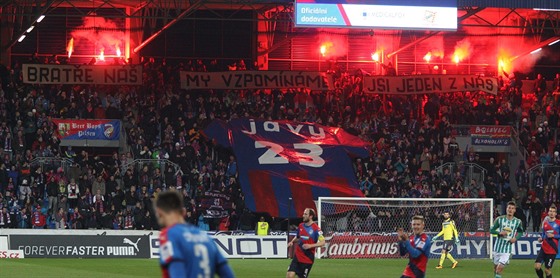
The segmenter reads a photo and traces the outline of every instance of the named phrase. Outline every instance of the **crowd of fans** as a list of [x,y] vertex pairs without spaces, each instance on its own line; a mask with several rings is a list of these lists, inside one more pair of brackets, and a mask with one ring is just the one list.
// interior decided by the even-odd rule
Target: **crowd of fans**
[[[520,82],[512,76],[506,81],[500,79],[502,90],[497,96],[474,92],[409,96],[369,96],[360,92],[361,70],[354,74],[334,69],[337,89],[326,92],[310,92],[304,89],[261,91],[246,90],[226,91],[186,91],[179,88],[178,71],[222,71],[215,60],[207,64],[199,60],[174,65],[148,58],[143,64],[143,86],[26,85],[21,82],[21,64],[16,64],[10,69],[0,64],[0,158],[0,228],[60,228],[155,229],[157,225],[152,207],[153,200],[161,190],[176,189],[184,194],[187,206],[188,221],[207,229],[252,229],[254,220],[245,208],[237,176],[237,163],[229,150],[214,145],[199,133],[214,119],[228,120],[240,117],[256,117],[275,120],[286,119],[338,126],[371,143],[370,157],[355,160],[355,172],[360,188],[367,197],[475,198],[482,197],[494,198],[496,205],[516,198],[526,216],[538,217],[547,204],[558,202],[557,186],[548,179],[552,173],[541,173],[540,178],[532,179],[523,164],[511,178],[507,161],[495,159],[483,160],[471,149],[460,149],[455,137],[463,131],[451,127],[456,124],[507,125],[518,127],[520,140],[529,152],[528,165],[540,163],[560,163],[560,145],[550,148],[558,122],[558,109],[551,94],[542,94],[532,107],[524,110]],[[100,149],[61,147],[52,118],[122,119],[130,150],[107,155]],[[199,208],[203,193],[211,190],[227,193],[231,198],[232,208],[227,221],[206,219]],[[466,180],[466,163],[478,163],[487,170],[485,181]],[[36,162],[43,157],[64,158],[71,162],[70,167]],[[178,168],[151,162],[139,166],[132,163],[136,159],[166,159],[176,164]],[[457,171],[436,171],[437,167],[449,161],[458,164]],[[245,62],[238,62],[232,70],[246,70]],[[512,178],[518,183],[517,191],[511,188]],[[45,59],[46,63],[57,63],[56,59]],[[39,62],[35,55],[30,62]]]

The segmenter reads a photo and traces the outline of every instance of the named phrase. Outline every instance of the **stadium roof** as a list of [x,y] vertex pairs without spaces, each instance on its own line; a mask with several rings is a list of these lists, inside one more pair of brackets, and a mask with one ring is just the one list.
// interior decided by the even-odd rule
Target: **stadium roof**
[[[0,7],[15,4],[19,6],[36,6],[40,3],[40,7],[52,1],[54,6],[93,7],[103,6],[119,8],[140,8],[153,6],[156,7],[165,6],[177,8],[181,7],[185,8],[196,1],[172,0],[102,0],[42,0],[38,1],[20,0],[0,0]],[[560,1],[554,0],[461,0],[457,0],[458,7],[492,7],[503,8],[556,9],[560,10]],[[279,4],[281,5],[292,4],[295,0],[205,0],[201,1],[203,5],[220,5],[220,8],[226,9],[231,8],[239,8],[239,6],[264,5],[270,5]]]

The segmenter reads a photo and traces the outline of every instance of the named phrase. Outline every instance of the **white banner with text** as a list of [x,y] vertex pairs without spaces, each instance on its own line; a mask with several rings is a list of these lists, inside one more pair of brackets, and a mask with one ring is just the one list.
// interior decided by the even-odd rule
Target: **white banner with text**
[[28,64],[23,64],[23,82],[29,84],[80,84],[103,85],[142,85],[142,67],[129,65],[125,66],[91,65],[74,65]]
[[284,71],[238,71],[216,72],[194,72],[180,71],[181,89],[221,89],[225,90],[242,89],[276,89],[305,88],[322,91],[331,89],[329,78],[326,73],[314,72]]
[[405,95],[416,94],[444,93],[465,92],[476,92],[481,91],[495,95],[497,94],[499,88],[497,79],[492,77],[486,77],[474,75],[418,75],[416,76],[370,76],[364,77],[364,92],[375,94],[401,94]]

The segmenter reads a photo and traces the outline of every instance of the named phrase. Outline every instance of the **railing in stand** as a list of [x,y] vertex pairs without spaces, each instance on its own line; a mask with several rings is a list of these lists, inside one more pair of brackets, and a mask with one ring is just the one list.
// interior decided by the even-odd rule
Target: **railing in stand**
[[523,145],[520,138],[518,130],[516,127],[512,128],[512,142],[514,145],[512,150],[515,150],[515,147],[520,152],[523,162],[527,167],[527,159],[529,155],[527,149]]
[[178,164],[166,159],[136,159],[129,163],[125,164],[121,166],[121,176],[124,176],[128,168],[132,167],[137,175],[138,180],[142,174],[144,167],[148,167],[148,173],[151,175],[155,169],[159,168],[163,177],[170,167],[173,169],[173,174],[175,174],[182,169]]
[[52,170],[56,171],[61,168],[65,172],[63,173],[68,173],[69,168],[71,167],[73,163],[70,159],[57,157],[37,157],[30,161],[30,166],[34,168],[35,167],[40,167],[44,170],[42,171],[45,172]]
[[[535,177],[539,171],[542,173],[543,178],[544,186],[551,185],[558,187],[560,180],[559,178],[560,174],[560,165],[548,164],[538,164],[528,168],[527,172],[529,176],[529,187],[533,189],[533,183]],[[551,181],[550,179],[552,174],[555,174]]]
[[478,164],[474,163],[460,163],[458,164],[454,162],[448,162],[436,168],[436,171],[441,174],[445,169],[449,169],[450,174],[452,174],[459,170],[461,174],[465,179],[465,182],[469,182],[470,180],[475,179],[480,186],[484,182],[487,170]]

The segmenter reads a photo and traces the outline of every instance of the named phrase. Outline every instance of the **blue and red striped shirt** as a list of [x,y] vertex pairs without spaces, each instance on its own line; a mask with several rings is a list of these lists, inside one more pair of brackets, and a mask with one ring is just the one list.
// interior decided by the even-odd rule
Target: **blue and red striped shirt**
[[299,238],[295,246],[295,256],[298,262],[305,264],[313,264],[315,255],[315,248],[305,249],[303,247],[304,244],[314,244],[324,239],[323,234],[319,226],[315,223],[308,225],[301,223],[298,228],[297,233],[297,238]]
[[[556,219],[553,221],[545,221],[543,224],[542,239],[543,239],[541,247],[545,254],[558,254],[558,242],[560,238],[560,220]],[[555,234],[553,238],[548,238],[547,233]]]
[[409,253],[409,262],[403,273],[403,277],[416,278],[424,278],[425,276],[430,249],[431,243],[431,239],[424,233],[418,235],[411,235],[408,241],[402,241],[399,243],[400,255],[403,256]]

